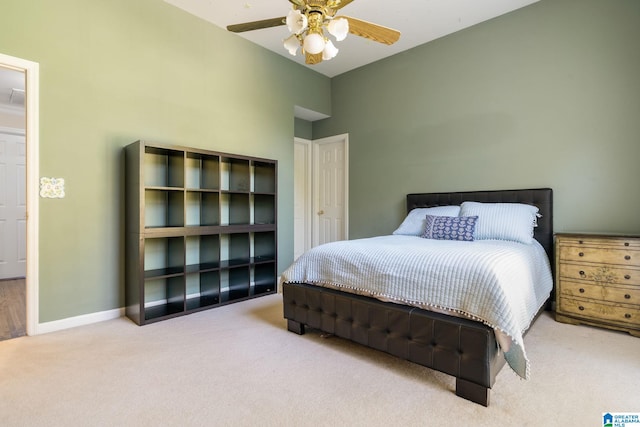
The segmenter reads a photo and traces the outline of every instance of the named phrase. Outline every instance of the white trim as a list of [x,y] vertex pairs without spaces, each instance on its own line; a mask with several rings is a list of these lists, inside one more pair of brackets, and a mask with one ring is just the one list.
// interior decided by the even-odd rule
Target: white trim
[[6,55],[0,53],[0,65],[20,71],[25,73],[26,85],[25,109],[26,113],[26,127],[25,131],[27,150],[27,173],[26,182],[27,204],[27,263],[26,286],[26,335],[35,335],[40,333],[41,327],[39,323],[39,201],[38,197],[39,165],[39,64],[34,62]]
[[83,326],[103,321],[115,319],[125,315],[125,308],[120,308],[82,315],[58,320],[38,324],[38,334],[48,333],[76,327]]
[[[312,204],[313,192],[313,188],[312,184],[313,180],[313,141],[297,137],[294,137],[294,146],[297,144],[303,146],[307,149],[307,155],[304,166],[305,174],[305,199],[304,204],[305,213],[304,228],[303,232],[305,236],[305,247],[301,249],[303,253],[311,249],[313,240],[312,237],[312,228],[313,208]],[[297,169],[300,166],[296,164],[293,167]],[[296,254],[294,241],[294,258]],[[294,228],[294,234],[296,233],[295,226]],[[294,179],[298,178],[296,175]]]

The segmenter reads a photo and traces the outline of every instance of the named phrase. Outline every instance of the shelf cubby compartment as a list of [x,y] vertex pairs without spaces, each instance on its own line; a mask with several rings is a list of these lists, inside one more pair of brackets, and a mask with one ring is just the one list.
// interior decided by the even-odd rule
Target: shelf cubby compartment
[[267,194],[253,194],[253,207],[252,211],[253,215],[253,224],[275,224],[276,220],[276,204],[275,195]]
[[216,234],[204,235],[186,236],[186,241],[185,258],[187,273],[219,269],[220,265],[220,237]]
[[250,297],[250,269],[248,265],[244,266],[225,269],[220,271],[220,276],[221,302],[228,302],[239,299]]
[[145,146],[144,159],[144,185],[147,187],[165,187],[184,188],[184,151],[147,146]]
[[221,157],[221,189],[233,192],[250,192],[251,186],[250,161],[246,159],[229,157]]
[[277,182],[276,179],[276,164],[268,162],[254,161],[253,164],[253,180],[254,184],[253,191],[257,193],[262,193],[275,194]]
[[186,287],[187,291],[186,302],[186,310],[195,310],[212,306],[220,303],[220,270],[213,270],[211,271],[202,271],[186,274]]
[[270,262],[274,261],[276,258],[276,237],[275,232],[257,232],[253,234],[253,248],[252,259],[253,263]]
[[250,233],[234,233],[232,234],[220,234],[220,268],[227,268],[246,265],[250,263],[251,254],[250,243]]
[[184,274],[184,256],[185,248],[184,237],[169,237],[147,238],[144,242],[144,275],[146,279],[156,278],[166,276],[180,275]]
[[253,265],[252,274],[253,278],[252,283],[252,295],[256,295],[275,292],[276,290],[276,271],[275,273],[276,266],[275,261],[271,262]]
[[220,190],[220,157],[216,155],[212,155],[199,153],[187,152],[186,157],[186,189]]
[[151,189],[147,188],[144,192],[144,225],[146,228],[169,227],[180,227],[184,226],[184,192],[180,190],[162,189]]
[[216,191],[186,191],[185,226],[213,226],[220,225],[220,194]]
[[184,275],[175,275],[173,276],[162,276],[146,279],[144,283],[144,319],[147,321],[172,316],[184,312],[185,308],[185,280]]
[[250,224],[251,218],[250,195],[246,193],[224,192],[220,194],[220,225],[243,225]]

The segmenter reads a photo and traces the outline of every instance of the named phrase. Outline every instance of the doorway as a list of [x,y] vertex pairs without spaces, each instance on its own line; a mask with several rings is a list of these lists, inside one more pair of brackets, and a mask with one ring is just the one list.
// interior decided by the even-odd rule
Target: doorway
[[0,242],[0,279],[6,283],[2,301],[11,305],[2,310],[14,317],[22,317],[23,332],[13,327],[11,334],[33,335],[38,333],[38,220],[38,150],[39,138],[38,123],[39,67],[37,63],[6,55],[0,54],[0,196],[3,209],[0,213]]
[[26,177],[25,108],[24,100],[25,86],[24,72],[0,66],[0,308],[0,341],[26,335]]
[[348,239],[348,190],[349,186],[348,179],[348,134],[344,134],[311,141],[295,137],[294,172],[294,259],[312,247],[329,242]]

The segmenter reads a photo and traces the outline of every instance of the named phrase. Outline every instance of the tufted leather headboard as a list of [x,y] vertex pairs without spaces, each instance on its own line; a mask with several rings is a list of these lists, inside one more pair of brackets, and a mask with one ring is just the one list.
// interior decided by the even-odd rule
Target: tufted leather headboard
[[451,205],[459,205],[465,201],[470,201],[490,203],[521,203],[530,204],[538,207],[541,216],[538,220],[538,225],[534,230],[534,237],[545,249],[551,263],[553,263],[553,193],[551,188],[540,188],[538,189],[504,190],[430,193],[416,193],[407,195],[407,213],[415,208]]

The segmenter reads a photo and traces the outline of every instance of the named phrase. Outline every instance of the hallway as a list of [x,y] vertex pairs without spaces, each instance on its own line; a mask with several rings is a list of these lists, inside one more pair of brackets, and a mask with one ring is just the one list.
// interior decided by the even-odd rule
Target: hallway
[[17,279],[0,280],[0,341],[26,335],[26,287],[25,278]]

